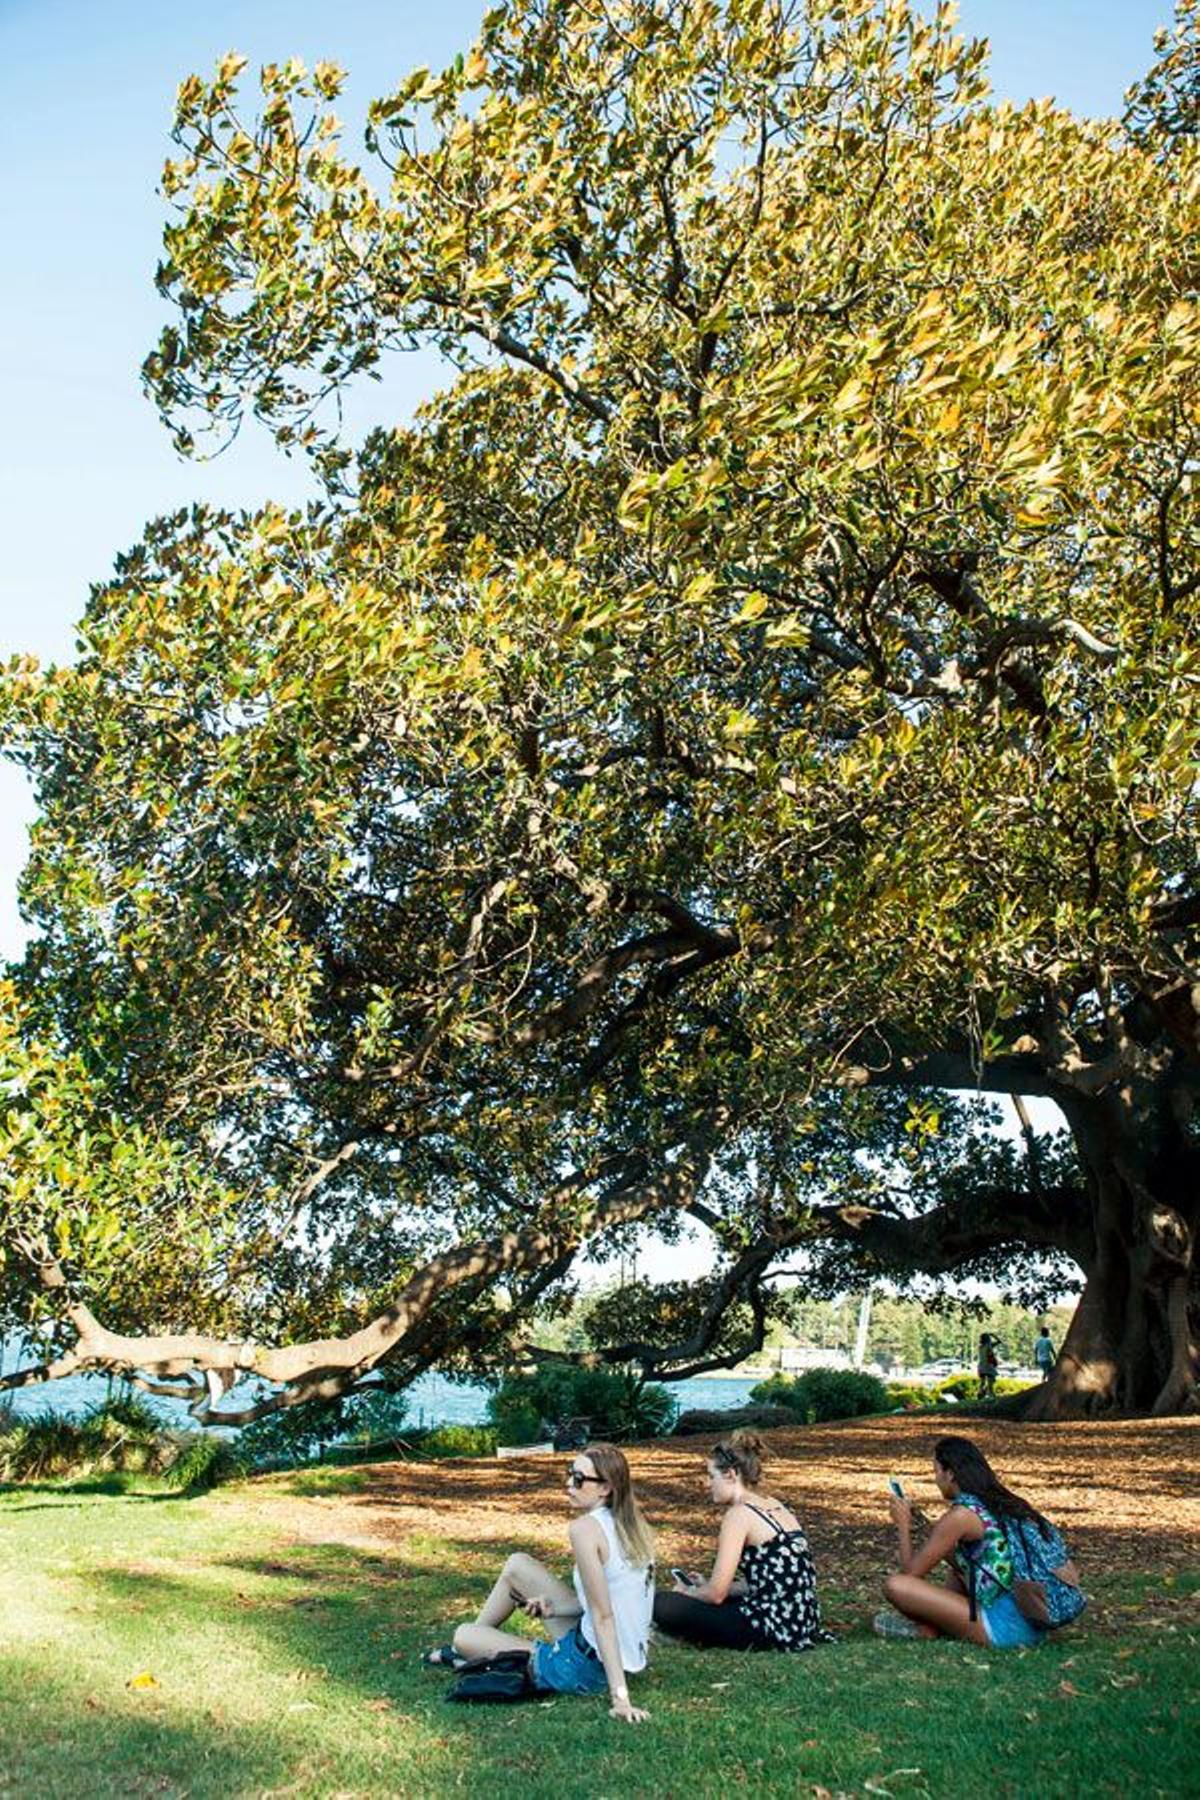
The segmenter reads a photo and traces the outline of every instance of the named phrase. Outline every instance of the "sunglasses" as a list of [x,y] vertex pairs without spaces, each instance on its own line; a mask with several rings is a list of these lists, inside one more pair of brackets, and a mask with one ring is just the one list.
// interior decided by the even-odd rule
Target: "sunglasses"
[[576,1469],[572,1469],[568,1473],[566,1479],[568,1486],[576,1490],[580,1489],[585,1483],[602,1483],[604,1478],[594,1475],[588,1475]]

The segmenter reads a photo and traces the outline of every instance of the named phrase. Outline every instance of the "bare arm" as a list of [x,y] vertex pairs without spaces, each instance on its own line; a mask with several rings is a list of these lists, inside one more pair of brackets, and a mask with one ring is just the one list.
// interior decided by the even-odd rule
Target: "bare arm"
[[610,1592],[602,1555],[605,1539],[601,1528],[593,1519],[576,1518],[570,1526],[570,1537],[595,1632],[598,1649],[609,1687],[611,1715],[633,1723],[643,1722],[649,1714],[630,1703],[611,1604]]
[[555,1619],[578,1619],[582,1614],[582,1609],[576,1596],[572,1593],[568,1597],[560,1594],[548,1593],[549,1594],[528,1596],[524,1601],[523,1609],[529,1616],[549,1621]]
[[747,1524],[743,1509],[738,1505],[728,1509],[723,1519],[719,1536],[717,1553],[712,1572],[707,1582],[683,1590],[692,1597],[717,1605],[722,1604],[731,1594],[742,1590],[742,1585],[735,1580],[747,1538]]
[[893,1499],[891,1503],[892,1516],[897,1528],[899,1566],[902,1573],[924,1577],[940,1562],[951,1558],[956,1547],[963,1539],[976,1540],[983,1536],[983,1527],[977,1516],[967,1508],[951,1507],[934,1525],[924,1543],[914,1551],[912,1542],[911,1507],[904,1500]]

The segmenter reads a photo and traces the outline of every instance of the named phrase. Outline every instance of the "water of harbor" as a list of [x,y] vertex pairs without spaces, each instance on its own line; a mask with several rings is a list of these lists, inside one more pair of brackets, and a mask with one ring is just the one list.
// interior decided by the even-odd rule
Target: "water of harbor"
[[[484,1422],[489,1391],[484,1385],[451,1381],[433,1372],[421,1376],[408,1390],[408,1418],[413,1426],[449,1423],[474,1424]],[[19,1416],[49,1411],[59,1414],[81,1414],[102,1401],[110,1391],[110,1383],[101,1376],[77,1376],[0,1394],[0,1406],[10,1407]],[[681,1409],[731,1409],[745,1404],[757,1379],[732,1375],[696,1378],[666,1385]],[[144,1395],[140,1397],[172,1427],[188,1427],[192,1422],[182,1404]],[[19,1354],[12,1345],[0,1347],[0,1374],[20,1366]]]

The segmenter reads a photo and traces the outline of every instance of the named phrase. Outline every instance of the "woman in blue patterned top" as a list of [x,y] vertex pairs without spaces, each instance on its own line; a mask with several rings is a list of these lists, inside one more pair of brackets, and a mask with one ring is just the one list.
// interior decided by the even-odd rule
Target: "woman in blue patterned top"
[[[886,1578],[883,1591],[897,1612],[878,1615],[875,1630],[884,1637],[953,1637],[992,1647],[1030,1647],[1041,1643],[1047,1633],[1024,1616],[1013,1595],[1013,1570],[1005,1522],[1027,1522],[1048,1537],[1053,1529],[1040,1513],[1002,1483],[978,1447],[964,1437],[944,1437],[934,1448],[933,1475],[948,1508],[920,1547],[913,1550],[911,1502],[893,1493],[889,1506],[897,1532],[900,1570]],[[949,1582],[943,1586],[928,1579],[931,1572],[942,1561],[949,1566]],[[1078,1583],[1073,1563],[1063,1564],[1063,1580]]]

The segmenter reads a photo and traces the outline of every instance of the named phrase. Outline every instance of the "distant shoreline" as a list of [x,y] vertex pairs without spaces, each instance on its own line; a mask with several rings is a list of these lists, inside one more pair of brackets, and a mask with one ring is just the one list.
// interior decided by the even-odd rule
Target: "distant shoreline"
[[720,1369],[708,1371],[702,1379],[711,1380],[719,1380],[756,1381],[767,1378],[778,1371],[771,1369]]

